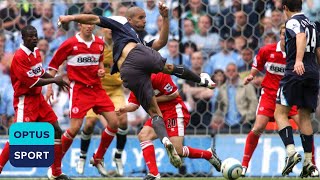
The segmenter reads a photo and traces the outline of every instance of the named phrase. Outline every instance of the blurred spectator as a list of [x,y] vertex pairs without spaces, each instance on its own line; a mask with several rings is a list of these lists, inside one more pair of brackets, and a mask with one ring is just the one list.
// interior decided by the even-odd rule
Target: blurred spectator
[[221,38],[220,43],[222,50],[219,52],[210,57],[209,61],[208,61],[204,67],[204,72],[208,73],[209,74],[213,74],[213,72],[217,69],[226,69],[226,66],[230,63],[232,62],[236,64],[241,67],[242,66],[244,65],[243,61],[241,61],[239,57],[240,57],[239,54],[234,51],[234,40],[231,38]]
[[14,1],[16,0],[7,0],[6,3],[7,3],[6,7],[0,10],[0,18],[3,22],[2,27],[7,31],[12,33],[13,32],[19,30],[17,26],[16,25],[18,22],[20,18],[20,13],[16,2]]
[[233,37],[243,36],[246,38],[249,45],[251,47],[255,49],[258,45],[258,39],[260,36],[260,32],[257,25],[253,26],[248,24],[248,18],[247,14],[243,11],[238,11],[234,13],[235,18],[235,22],[231,30],[232,36]]
[[221,86],[225,83],[227,78],[223,70],[222,69],[219,69],[215,70],[212,76],[211,77],[211,78],[216,84],[217,85],[215,89],[214,90],[213,95],[210,100],[212,108],[211,107],[211,112],[216,112],[216,110],[217,110],[215,106],[217,101],[217,99],[219,92]]
[[41,18],[33,20],[31,23],[32,26],[36,27],[38,32],[38,36],[39,38],[44,37],[44,33],[43,29],[44,29],[43,25],[46,23],[49,23],[56,22],[58,21],[54,21],[53,16],[53,11],[52,4],[50,3],[43,3],[42,6]]
[[232,4],[232,0],[208,0],[208,2],[209,10],[210,14],[215,15],[221,12],[222,10],[227,8],[231,6]]
[[[149,34],[144,37],[144,40],[147,42],[149,42],[155,39],[158,39],[160,36],[160,32],[162,28],[163,22],[163,18],[160,14],[157,19],[157,33],[154,35]],[[168,38],[169,40],[174,39],[179,39],[179,36],[177,35],[174,36],[171,34],[170,33]]]
[[184,19],[183,22],[183,32],[182,43],[184,43],[188,41],[191,41],[191,37],[194,33],[195,35],[195,31],[193,22],[189,19]]
[[53,53],[51,52],[49,48],[49,44],[47,40],[42,38],[41,40],[41,37],[38,41],[37,48],[38,46],[39,50],[43,53],[42,65],[44,69],[48,69],[47,68],[53,56]]
[[194,52],[198,51],[197,47],[195,43],[191,41],[187,41],[189,42],[185,42],[183,45],[182,52],[183,53],[188,56],[191,57],[191,56]]
[[249,48],[246,48],[241,51],[241,60],[244,62],[244,66],[240,67],[238,67],[238,71],[240,72],[239,74],[241,79],[243,80],[246,76],[250,74],[250,70],[252,66],[254,55],[254,54],[253,50]]
[[[185,96],[187,106],[191,112],[191,119],[190,124],[192,124],[191,128],[192,127],[202,128],[206,128],[210,125],[211,117],[211,111],[210,113],[211,106],[210,99],[213,94],[213,90],[206,88],[197,86],[196,83],[190,81],[186,81],[183,85],[183,92]],[[192,54],[191,59],[191,65],[192,63],[191,69],[194,73],[199,74],[202,72],[203,61],[202,52],[198,51]]]
[[[4,89],[2,90],[4,91],[0,90],[0,114],[2,121],[2,123],[1,124],[6,126],[8,129],[13,122],[14,118],[15,111],[14,113],[13,102],[13,96],[14,92],[13,87],[12,87],[10,78],[9,77],[9,82],[5,84],[1,84],[0,82],[1,86],[0,89]],[[1,74],[0,76],[1,78]]]
[[278,34],[279,34],[280,30],[280,26],[284,23],[284,15],[280,9],[274,9],[272,12],[271,17],[272,25],[272,29],[273,33]]
[[[6,37],[5,52],[12,53],[14,53],[16,49],[18,49],[19,48],[21,43],[22,43],[21,32],[22,31],[15,31],[11,33],[10,32],[10,36],[8,33]],[[27,20],[23,17],[21,17],[16,25],[19,29],[20,29],[24,28],[27,24]]]
[[77,3],[73,4],[67,9],[67,13],[68,15],[77,14],[84,12],[89,13],[93,12],[93,14],[100,15],[100,16],[104,15],[103,12],[102,8],[98,7],[96,3],[90,2],[86,2],[84,3]]
[[[191,66],[190,57],[184,54],[181,54],[181,58],[180,60],[179,49],[179,44],[178,40],[174,39],[172,39],[168,41],[167,45],[167,49],[164,51],[160,51],[163,57],[167,59],[166,63],[178,64],[182,64],[189,68],[191,68]],[[178,79],[177,77],[172,75],[172,79],[175,84],[178,85]]]
[[118,16],[124,16],[125,18],[126,14],[126,13],[128,9],[128,7],[120,3],[119,2],[118,6],[115,11],[114,14]]
[[247,47],[247,39],[243,36],[239,36],[234,38],[235,44],[235,50],[237,53],[241,53],[242,50]]
[[[244,125],[246,125],[255,119],[255,113],[258,102],[256,93],[254,87],[250,84],[244,86],[242,81],[239,77],[236,64],[231,63],[226,67],[226,72],[227,80],[225,84],[221,86],[217,99],[217,105],[216,103],[217,111],[222,111],[225,116],[225,128],[238,129]],[[250,129],[250,127],[247,128]]]
[[146,22],[145,29],[148,33],[149,34],[154,35],[156,34],[158,29],[157,24],[157,19],[160,14],[155,0],[146,0],[142,8],[145,10],[146,16]]
[[204,55],[209,56],[219,51],[220,50],[219,39],[219,35],[216,33],[210,33],[209,31],[212,25],[212,19],[207,15],[203,15],[199,17],[198,26],[199,30],[198,33],[192,35],[190,38],[191,41],[196,42],[197,46],[198,49],[202,51]]
[[198,26],[198,22],[199,18],[201,15],[205,15],[206,13],[203,9],[203,4],[202,0],[189,0],[188,3],[190,9],[185,12],[182,14],[182,18],[186,18],[191,20],[193,23],[195,30],[195,32],[199,32]]
[[176,1],[174,2],[172,2],[171,10],[170,25],[170,35],[173,36],[179,36],[179,23],[178,25],[180,17],[179,14],[179,8],[181,12],[181,9],[178,2]]
[[224,124],[225,118],[224,114],[220,111],[218,111],[214,113],[212,117],[210,127],[212,130],[211,134],[212,133],[215,134],[220,132],[220,130],[224,128]]
[[[7,70],[9,69],[13,55],[13,54],[9,52],[5,52],[5,46],[7,45],[6,42],[6,38],[4,34],[0,32],[0,70],[4,70],[4,71],[8,72]],[[1,86],[1,82],[0,84]]]
[[303,1],[302,8],[302,12],[306,13],[305,14],[309,19],[309,20],[314,22],[315,21],[320,21],[320,1],[318,0],[301,0]]

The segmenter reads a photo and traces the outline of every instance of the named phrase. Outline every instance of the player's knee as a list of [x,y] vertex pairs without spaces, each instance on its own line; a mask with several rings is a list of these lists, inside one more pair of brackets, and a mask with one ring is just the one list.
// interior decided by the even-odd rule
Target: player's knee
[[176,152],[177,150],[178,155],[182,157],[183,155],[183,150],[182,146],[175,146]]
[[118,129],[119,125],[119,123],[117,119],[113,120],[108,121],[108,126],[112,128],[113,129]]
[[261,135],[263,133],[264,129],[262,126],[257,126],[253,128],[252,131],[255,135]]
[[147,133],[149,132],[144,129],[142,129],[138,135],[138,138],[140,142],[147,141],[148,140],[152,140],[149,138],[149,134],[151,133]]

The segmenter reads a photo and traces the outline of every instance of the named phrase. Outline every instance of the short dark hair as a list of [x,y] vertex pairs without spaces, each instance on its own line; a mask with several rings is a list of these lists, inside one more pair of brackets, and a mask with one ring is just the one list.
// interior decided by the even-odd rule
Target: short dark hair
[[30,31],[37,31],[35,27],[30,25],[25,26],[23,29],[22,27],[21,33],[22,37],[26,36],[29,30]]
[[294,12],[298,12],[302,10],[302,0],[282,0],[282,6],[286,6],[289,10],[289,11]]

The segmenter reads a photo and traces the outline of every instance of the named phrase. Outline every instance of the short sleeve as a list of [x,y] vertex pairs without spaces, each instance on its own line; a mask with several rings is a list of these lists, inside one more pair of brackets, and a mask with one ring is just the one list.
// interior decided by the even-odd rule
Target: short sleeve
[[40,76],[42,76],[44,72],[43,68],[42,68],[41,64],[38,64],[38,66],[34,68],[36,69],[31,69],[30,64],[29,62],[21,57],[17,56],[19,57],[14,57],[14,59],[12,62],[12,66],[11,70],[13,70],[15,75],[22,84],[24,84],[30,88],[32,88],[39,80]]
[[263,71],[264,70],[264,66],[266,62],[265,51],[265,49],[263,48],[261,48],[258,53],[254,58],[253,61],[252,68],[254,68],[260,71]]
[[294,36],[295,38],[296,34],[303,33],[305,30],[306,29],[302,26],[301,26],[300,22],[296,19],[289,19],[291,20],[287,21],[286,25],[287,33],[288,31],[293,38]]
[[66,41],[58,48],[49,64],[49,69],[53,69],[57,71],[58,71],[60,65],[66,60],[67,60],[68,55],[70,54],[71,48],[70,49],[69,45],[70,47],[69,42],[68,40]]

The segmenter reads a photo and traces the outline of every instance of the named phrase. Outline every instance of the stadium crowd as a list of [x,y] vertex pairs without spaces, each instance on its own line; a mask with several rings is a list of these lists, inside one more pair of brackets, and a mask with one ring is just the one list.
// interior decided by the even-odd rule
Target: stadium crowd
[[[209,74],[218,86],[213,90],[198,86],[192,82],[179,80],[172,76],[174,81],[182,91],[180,92],[191,114],[190,124],[187,132],[192,134],[218,132],[249,132],[254,121],[260,92],[260,87],[264,74],[259,74],[249,85],[243,86],[243,80],[250,72],[251,66],[260,47],[272,43],[278,42],[280,26],[285,22],[280,0],[181,0],[181,4],[176,0],[166,0],[167,5],[170,9],[170,34],[167,46],[160,50],[161,55],[166,58],[168,63],[183,64],[199,75],[203,71]],[[124,16],[127,9],[134,4],[146,10],[147,20],[145,36],[146,41],[159,37],[159,30],[161,30],[162,18],[159,13],[156,0],[133,0],[113,1],[112,3],[95,1],[80,3],[75,0],[60,0],[49,2],[35,2],[22,1],[18,3],[14,0],[0,1],[0,98],[1,132],[6,133],[8,128],[13,121],[14,114],[13,103],[13,90],[10,80],[10,68],[12,57],[22,41],[20,30],[28,24],[37,28],[39,40],[38,44],[43,62],[43,67],[47,68],[55,52],[64,40],[72,36],[78,31],[78,26],[74,23],[66,27],[68,31],[57,27],[57,22],[60,15],[92,12],[97,15],[108,16],[117,15]],[[54,85],[55,93],[52,103],[53,110],[57,115],[62,129],[66,129],[69,125],[68,93]],[[303,0],[303,11],[311,21],[320,21],[320,0]],[[128,119],[132,132],[136,134],[147,115],[141,107],[139,111],[128,114]],[[97,27],[96,35],[103,36]],[[65,68],[60,68],[59,73],[65,73]],[[127,97],[130,92],[126,90]],[[46,93],[45,87],[42,94]]]

